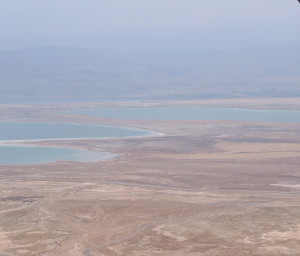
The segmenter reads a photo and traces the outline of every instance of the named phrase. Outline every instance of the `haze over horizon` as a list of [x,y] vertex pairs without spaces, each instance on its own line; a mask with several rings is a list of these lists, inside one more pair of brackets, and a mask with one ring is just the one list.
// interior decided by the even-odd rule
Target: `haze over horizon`
[[273,97],[300,97],[300,77],[299,73],[300,57],[300,6],[296,0],[276,0],[271,3],[267,0],[156,0],[149,1],[141,0],[91,0],[87,1],[55,0],[51,1],[41,0],[0,0],[1,5],[0,14],[0,102],[39,101],[97,99],[101,98],[170,99]]
[[300,0],[62,0],[0,0],[0,243],[0,256],[121,256],[300,256],[300,13]]
[[230,50],[260,46],[278,46],[299,45],[300,41],[299,27],[300,23],[300,7],[296,0],[276,0],[271,2],[266,0],[231,0],[227,1],[219,0],[200,1],[196,0],[154,0],[150,1],[138,0],[111,1],[97,0],[82,1],[60,0],[47,1],[35,0],[20,1],[16,0],[1,0],[0,19],[0,28],[1,34],[0,51],[13,49],[55,46],[64,46],[88,48],[101,48],[126,51],[139,50],[176,50],[180,49],[207,50]]

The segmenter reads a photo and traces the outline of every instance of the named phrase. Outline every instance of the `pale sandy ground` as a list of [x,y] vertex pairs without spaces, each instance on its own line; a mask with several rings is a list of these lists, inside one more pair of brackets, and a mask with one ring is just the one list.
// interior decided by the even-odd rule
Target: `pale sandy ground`
[[[152,130],[159,133],[154,136],[142,138],[118,139],[107,139],[34,142],[39,145],[63,146],[121,153],[120,158],[94,163],[59,162],[41,165],[0,166],[0,256],[22,255],[73,256],[79,255],[169,256],[187,256],[300,255],[300,125],[230,122],[181,121],[171,122],[104,120],[86,117],[62,116],[52,112],[65,107],[60,105],[36,106],[8,106],[0,105],[0,114],[4,121],[70,121],[95,124],[125,125]],[[222,106],[229,104],[242,107],[247,105],[277,108],[288,105],[296,109],[300,105],[298,99],[225,101]],[[220,106],[221,101],[205,101],[207,105]],[[142,105],[153,105],[162,103],[142,103]],[[185,103],[176,101],[174,107]],[[65,108],[78,108],[74,104]]]

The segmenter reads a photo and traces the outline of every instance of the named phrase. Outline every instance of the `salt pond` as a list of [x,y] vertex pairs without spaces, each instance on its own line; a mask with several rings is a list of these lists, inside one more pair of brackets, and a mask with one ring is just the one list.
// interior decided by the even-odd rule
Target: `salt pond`
[[20,146],[2,145],[0,148],[0,164],[5,164],[9,165],[14,164],[27,164],[36,163],[34,164],[43,163],[53,162],[60,161],[67,161],[86,162],[97,161],[111,158],[116,155],[106,152],[86,151],[73,149],[59,148],[47,147],[25,146]]
[[[0,140],[2,144],[13,141],[49,140],[58,139],[100,138],[115,138],[137,136],[143,136],[152,134],[151,132],[135,129],[130,129],[118,127],[91,125],[70,124],[54,123],[18,123],[0,122]],[[63,148],[43,147],[2,145],[0,148],[0,164],[18,164],[41,163],[60,161],[80,161],[78,162],[95,161],[110,158],[114,156],[114,154],[103,152],[89,151]]]
[[[157,108],[115,108],[85,109],[73,111],[70,113],[105,118],[109,118],[135,120],[220,120],[239,121],[262,122],[293,123],[300,123],[300,111],[286,110],[260,110],[229,108],[166,108],[161,107]],[[73,124],[51,123],[12,123],[0,122],[0,141],[29,140],[73,139],[86,138],[104,138],[111,137],[115,138],[135,136],[141,136],[150,135],[151,132],[135,129],[130,129],[118,127]],[[80,150],[56,148],[36,147],[15,147],[0,146],[0,164],[12,164],[41,163],[61,160],[78,161],[95,161],[113,156],[109,153],[93,152]]]
[[0,141],[23,140],[37,140],[68,139],[91,138],[123,137],[138,136],[143,136],[151,134],[150,132],[136,129],[131,129],[119,127],[104,126],[98,125],[87,125],[64,123],[26,123],[4,122],[0,122]]
[[250,109],[228,108],[170,108],[158,107],[156,108],[108,108],[86,109],[73,111],[73,113],[104,118],[126,119],[133,120],[220,120],[239,121],[262,122],[294,123],[300,123],[300,111],[292,110],[258,110]]

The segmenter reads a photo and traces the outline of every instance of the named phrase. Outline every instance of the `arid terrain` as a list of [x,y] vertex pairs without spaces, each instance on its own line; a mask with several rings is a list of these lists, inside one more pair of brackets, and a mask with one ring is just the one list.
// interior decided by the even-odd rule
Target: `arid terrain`
[[0,105],[0,121],[80,122],[86,124],[100,124],[133,127],[154,131],[156,135],[145,137],[110,139],[85,139],[33,142],[39,145],[72,147],[100,151],[107,151],[120,154],[118,158],[92,163],[62,162],[26,165],[0,165],[0,256],[137,256],[232,256],[265,255],[272,256],[287,255],[300,256],[300,124],[266,123],[219,121],[135,121],[103,119],[59,112],[85,107],[122,106],[201,106],[300,109],[300,99],[263,99],[259,100],[214,100],[187,102],[161,102],[93,103],[34,105]]

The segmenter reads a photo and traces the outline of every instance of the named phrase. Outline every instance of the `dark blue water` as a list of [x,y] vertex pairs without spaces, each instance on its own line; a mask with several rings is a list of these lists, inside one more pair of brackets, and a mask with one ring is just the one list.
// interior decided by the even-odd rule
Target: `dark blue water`
[[300,123],[300,111],[288,110],[256,110],[248,109],[226,108],[166,108],[161,107],[157,108],[112,108],[90,109],[85,109],[74,111],[73,113],[103,118],[127,119],[132,120],[218,120],[239,121],[262,122],[294,123]]

